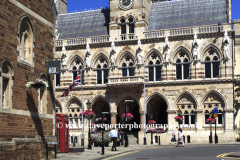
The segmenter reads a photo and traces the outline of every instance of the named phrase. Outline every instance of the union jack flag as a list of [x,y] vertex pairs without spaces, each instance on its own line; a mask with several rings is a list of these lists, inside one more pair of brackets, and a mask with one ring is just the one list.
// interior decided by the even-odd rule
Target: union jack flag
[[81,85],[81,78],[82,70],[80,70],[79,73],[73,82],[69,87],[61,96],[61,97],[65,97],[69,95],[68,94],[72,89],[75,85],[76,86]]

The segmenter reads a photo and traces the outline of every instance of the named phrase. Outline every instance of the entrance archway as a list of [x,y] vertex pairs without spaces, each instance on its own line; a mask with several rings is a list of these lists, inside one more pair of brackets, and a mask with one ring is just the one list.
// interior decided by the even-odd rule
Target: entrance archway
[[150,119],[151,118],[156,121],[157,124],[163,124],[161,125],[168,124],[168,116],[167,109],[168,107],[166,102],[162,97],[158,95],[155,95],[148,101],[147,106],[147,124]]
[[[135,102],[128,102],[127,105],[127,112],[131,113],[134,117],[132,120],[127,123],[127,124],[131,125],[132,123],[132,125],[136,124],[139,125],[140,123],[139,106],[139,104],[135,101],[137,100],[135,100],[129,96],[124,98],[119,102],[119,103],[117,107],[117,113],[118,111],[117,120],[117,124],[123,124],[124,122],[121,117],[124,112],[125,114],[125,100],[132,100]],[[128,132],[136,132],[140,130],[139,128],[131,128],[131,130],[128,129]]]
[[[96,116],[96,118],[98,118],[102,117],[102,112],[110,112],[110,107],[106,100],[103,98],[101,97],[99,98],[94,102],[92,106],[92,110],[95,112]],[[111,118],[110,114],[106,114],[105,117],[108,120],[104,123],[107,124],[111,124]]]

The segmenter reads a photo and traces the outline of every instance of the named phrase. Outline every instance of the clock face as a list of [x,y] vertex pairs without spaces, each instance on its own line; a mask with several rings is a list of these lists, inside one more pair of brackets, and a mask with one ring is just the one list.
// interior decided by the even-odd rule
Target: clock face
[[126,10],[130,9],[133,5],[133,0],[119,0],[119,7],[124,10]]

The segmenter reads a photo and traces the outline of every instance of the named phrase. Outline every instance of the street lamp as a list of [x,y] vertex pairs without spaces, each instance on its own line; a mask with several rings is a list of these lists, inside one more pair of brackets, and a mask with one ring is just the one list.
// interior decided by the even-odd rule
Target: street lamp
[[[101,126],[102,132],[102,155],[104,155],[104,134],[105,126],[103,127],[104,122],[105,114],[109,114],[109,112],[102,112],[102,128]],[[113,141],[113,143],[114,143],[114,142]],[[116,145],[116,144],[115,143],[115,145]]]
[[[151,144],[153,144],[153,139],[152,130],[152,126],[151,128]],[[151,121],[153,119],[153,115],[151,113],[150,118]]]
[[[182,112],[181,111],[179,107],[179,110],[177,112],[178,116],[180,116]],[[180,119],[178,122],[178,128],[180,128]]]
[[[127,109],[127,102],[132,102],[132,103],[135,101],[131,100],[125,100],[125,125],[127,122],[127,115],[126,117]],[[128,141],[127,132],[126,125],[124,129],[125,131],[124,139],[125,141],[125,147],[129,146],[128,145]]]
[[[212,126],[210,121],[210,130],[209,143],[212,143]],[[209,118],[212,118],[213,114],[212,112],[210,113],[209,114]]]
[[[88,140],[88,149],[92,149],[91,142],[91,135],[90,131],[91,123],[89,119],[89,127]],[[91,101],[90,103],[88,99],[88,102],[86,104],[88,110],[92,109],[91,108]]]

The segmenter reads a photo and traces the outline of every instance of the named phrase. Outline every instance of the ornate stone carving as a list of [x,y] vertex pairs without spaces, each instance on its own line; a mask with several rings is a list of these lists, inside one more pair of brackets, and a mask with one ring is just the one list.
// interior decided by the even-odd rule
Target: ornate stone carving
[[197,40],[197,36],[196,32],[195,32],[193,44],[193,58],[195,61],[200,60],[199,51],[199,45]]
[[233,113],[234,111],[234,109],[224,109],[224,112],[227,113]]
[[196,111],[194,111],[198,114],[200,114],[204,111],[201,109],[196,109]]
[[223,52],[224,60],[228,60],[229,58],[228,54],[229,52],[228,43],[229,45],[229,39],[228,34],[226,28],[225,31],[223,41]]
[[90,47],[88,43],[88,40],[87,42],[85,55],[86,59],[86,67],[89,68],[90,68],[91,61],[90,56],[91,55],[90,51]]
[[[144,115],[144,111],[139,111],[140,116]],[[147,112],[146,113],[147,115]]]
[[116,50],[115,46],[114,41],[112,41],[110,53],[110,59],[111,65],[112,67],[116,65],[115,64],[116,56],[115,57]]
[[66,57],[67,57],[66,53],[66,49],[64,45],[64,43],[63,43],[61,55],[62,67],[63,71],[64,70],[66,69]]
[[142,53],[142,48],[140,39],[140,35],[138,39],[137,51],[136,49],[137,55],[137,64],[142,64],[142,55],[141,51]]
[[166,112],[169,114],[176,114],[177,110],[167,110]]
[[168,63],[170,62],[170,53],[169,49],[170,49],[169,41],[167,35],[168,34],[166,34],[164,46],[165,52],[165,62]]
[[221,101],[217,95],[212,95],[208,96],[208,97],[205,101],[204,103],[214,103],[212,102],[217,103],[221,103]]
[[117,116],[118,113],[116,112],[110,112],[111,117],[113,117]]
[[193,102],[192,103],[192,98],[191,98],[188,96],[184,96],[179,100],[178,104],[192,104]]

